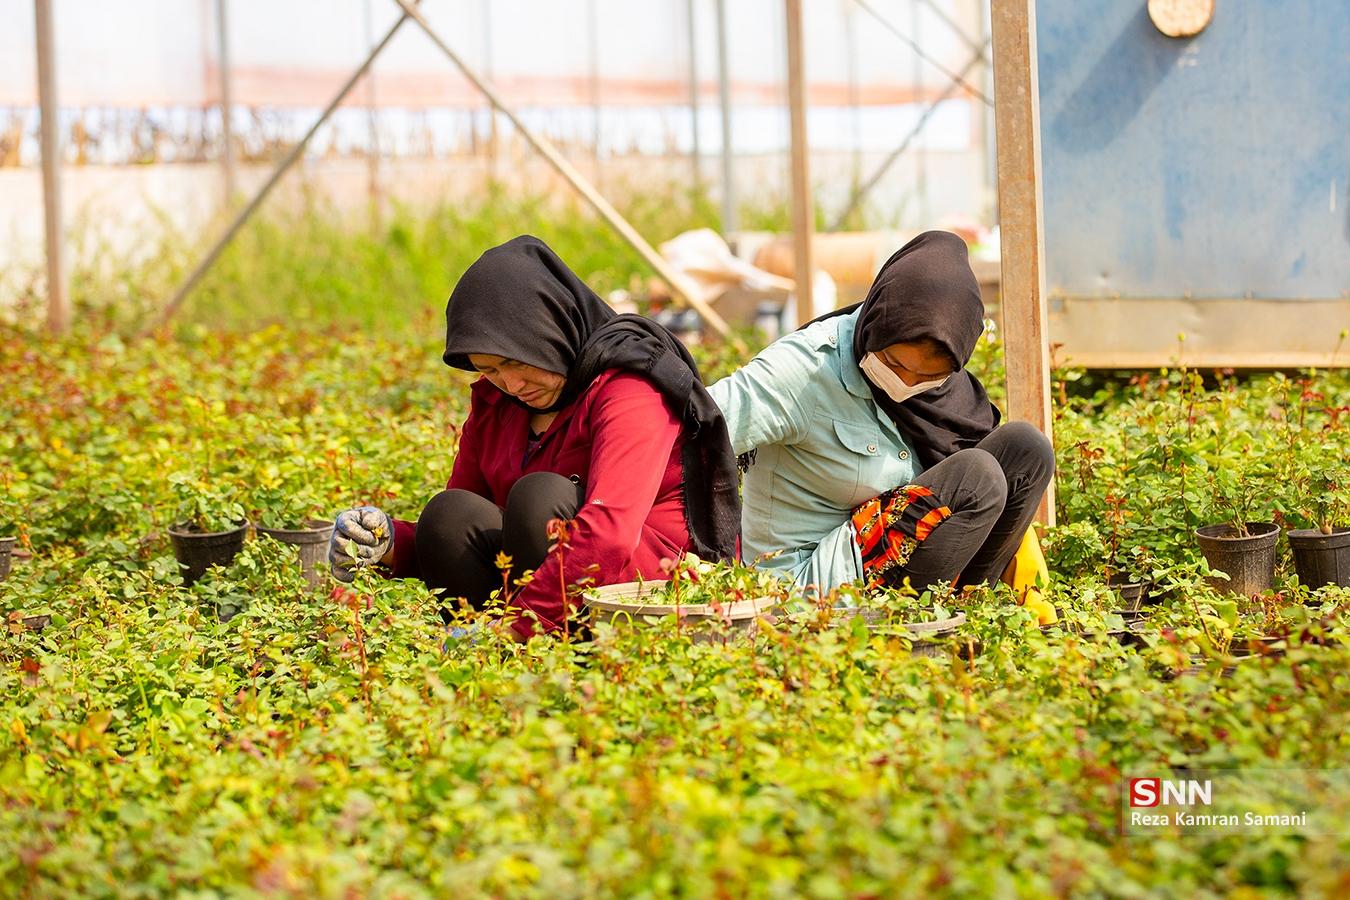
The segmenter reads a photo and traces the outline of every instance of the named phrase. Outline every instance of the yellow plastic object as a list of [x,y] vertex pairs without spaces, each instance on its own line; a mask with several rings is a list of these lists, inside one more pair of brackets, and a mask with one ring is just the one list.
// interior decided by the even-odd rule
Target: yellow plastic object
[[1017,552],[1004,573],[1001,580],[1012,587],[1019,594],[1019,602],[1035,614],[1040,625],[1048,625],[1059,621],[1054,606],[1045,599],[1038,586],[1048,584],[1049,580],[1048,568],[1034,527],[1028,529]]

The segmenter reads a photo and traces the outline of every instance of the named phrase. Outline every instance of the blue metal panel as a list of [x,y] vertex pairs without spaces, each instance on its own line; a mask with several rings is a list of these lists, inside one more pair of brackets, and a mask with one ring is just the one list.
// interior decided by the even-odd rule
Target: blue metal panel
[[1159,34],[1147,15],[1145,0],[1041,0],[1037,4],[1046,267],[1051,296],[1338,298],[1350,296],[1350,2],[1341,0],[1217,0],[1213,22],[1194,39],[1172,39]]

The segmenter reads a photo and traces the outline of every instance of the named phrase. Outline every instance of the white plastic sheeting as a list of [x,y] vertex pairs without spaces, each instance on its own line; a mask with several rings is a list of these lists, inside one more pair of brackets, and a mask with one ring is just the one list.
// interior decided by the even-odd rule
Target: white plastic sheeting
[[[689,73],[687,0],[423,0],[425,15],[470,63],[491,72],[518,104],[592,102],[592,63],[604,105],[657,105],[687,101]],[[71,106],[199,106],[217,102],[215,0],[63,0],[55,6],[62,103]],[[364,55],[372,40],[397,20],[398,8],[391,0],[228,0],[228,24],[237,103],[246,106],[318,106]],[[808,76],[814,105],[893,105],[913,96],[916,67],[913,52],[849,0],[810,0],[805,5]],[[781,103],[785,58],[781,0],[731,0],[727,5],[731,77],[736,103]],[[381,104],[395,106],[480,104],[480,100],[416,26],[407,25],[375,65]],[[0,0],[0,106],[30,106],[36,97],[32,0]],[[874,4],[899,30],[918,36],[927,54],[955,70],[970,53],[965,41],[918,0],[875,0]],[[703,103],[716,101],[715,19],[711,0],[694,0],[697,67]],[[942,87],[946,77],[925,63],[917,67],[923,85]],[[971,5],[963,0],[933,0],[953,16]],[[594,49],[588,22],[592,3],[596,28]]]

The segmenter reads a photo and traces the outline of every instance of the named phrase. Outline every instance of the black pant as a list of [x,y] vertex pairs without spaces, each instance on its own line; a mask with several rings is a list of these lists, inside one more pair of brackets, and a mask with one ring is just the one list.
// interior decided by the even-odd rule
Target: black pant
[[1047,437],[1028,423],[1012,422],[997,428],[975,447],[959,451],[916,477],[913,482],[929,488],[952,512],[915,549],[906,565],[895,573],[897,582],[907,576],[917,590],[959,578],[959,586],[997,581],[1017,551],[1055,470],[1054,451]]
[[416,550],[423,581],[433,590],[440,590],[444,598],[464,598],[476,609],[481,609],[495,590],[503,587],[506,576],[496,563],[499,553],[511,557],[510,579],[512,583],[526,571],[537,569],[545,559],[550,543],[546,526],[551,519],[573,519],[585,498],[582,486],[563,476],[544,472],[525,475],[512,487],[504,509],[478,494],[458,489],[441,491],[428,502],[416,525]]

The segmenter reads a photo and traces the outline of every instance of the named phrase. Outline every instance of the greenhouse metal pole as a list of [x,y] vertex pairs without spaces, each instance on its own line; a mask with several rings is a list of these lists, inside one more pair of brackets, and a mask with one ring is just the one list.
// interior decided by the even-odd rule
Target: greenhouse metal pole
[[227,0],[216,0],[216,12],[220,100],[223,145],[222,164],[227,208],[233,201],[238,192],[234,149],[234,138],[232,124],[232,70],[228,39]]
[[914,54],[948,77],[957,81],[970,93],[984,103],[991,104],[992,102],[984,92],[964,80],[965,72],[953,73],[944,63],[930,55],[917,40],[901,31],[866,0],[853,0],[854,3],[866,12],[882,27],[911,49]]
[[844,20],[843,25],[848,75],[848,89],[851,131],[851,187],[856,190],[862,179],[862,165],[863,144],[860,99],[860,81],[858,63],[858,51],[856,11],[852,4],[842,3],[839,7]]
[[697,54],[695,0],[687,0],[686,6],[689,76],[689,96],[691,119],[692,143],[691,151],[692,185],[696,190],[700,187],[702,179],[701,168],[701,147],[699,121],[699,88],[697,66]]
[[[988,197],[988,222],[992,225],[998,222],[996,125],[996,119],[994,107],[990,105],[984,109],[983,122],[983,140],[985,191]],[[991,42],[991,15],[990,4],[985,0],[971,0],[976,6],[977,19],[981,33],[985,35],[986,47]],[[983,59],[982,64],[982,83],[988,93],[992,96],[994,89],[994,76],[992,59]]]
[[[378,126],[378,113],[377,90],[375,75],[373,68],[366,76],[366,95],[368,134],[368,196],[372,228],[378,229],[382,216],[382,204],[380,171],[381,155]],[[368,46],[373,46],[374,40],[373,5],[372,0],[364,0],[363,21],[365,40]]]
[[[375,59],[410,16],[405,11],[342,87],[302,139],[288,154],[243,210],[239,212],[215,243],[177,290],[158,318],[158,325],[166,323],[181,307],[191,292],[243,226],[256,211],[281,178],[301,159],[306,148],[326,121],[360,81]],[[40,6],[45,0],[38,0]]]
[[[914,168],[914,180],[917,187],[919,220],[926,228],[930,220],[927,148],[926,142],[921,140],[916,136],[916,144],[913,156]],[[922,46],[923,41],[919,0],[911,0],[911,25],[913,37],[916,43]],[[912,74],[913,86],[922,93],[924,86],[924,71],[921,58],[915,54]]]
[[807,136],[804,61],[802,31],[802,0],[785,0],[791,159],[792,207],[795,294],[798,326],[802,326],[814,319],[812,242],[814,225],[809,166],[809,147]]
[[431,40],[514,127],[526,140],[569,183],[670,286],[676,299],[693,308],[707,324],[721,336],[729,336],[729,329],[725,321],[699,297],[696,289],[684,275],[672,267],[557,149],[548,139],[530,129],[481,77],[463,61],[408,0],[394,0],[403,10],[406,16],[414,20]]
[[719,99],[722,137],[721,142],[722,220],[724,236],[738,230],[737,205],[733,165],[734,159],[732,133],[731,99],[725,0],[715,0],[716,18]]
[[[497,118],[495,107],[488,102],[488,124],[489,128],[488,147],[488,178],[490,183],[495,183],[497,179],[499,143],[499,136]],[[490,84],[493,80],[493,55],[492,51],[491,0],[483,0],[482,8],[483,24],[483,38],[484,48],[483,55],[484,77]]]
[[592,144],[594,171],[594,180],[598,190],[603,182],[601,116],[599,56],[599,30],[597,0],[587,0],[588,91],[592,114]]
[[60,170],[61,164],[61,150],[54,42],[54,26],[51,0],[35,0],[36,49],[40,115],[40,145],[44,204],[47,283],[47,326],[53,333],[64,334],[71,323],[65,279]]
[[[997,139],[997,163],[1001,237],[1001,301],[1009,419],[1031,422],[1049,437],[1053,437],[1050,404],[1050,360],[1045,293],[1038,80],[1035,22],[1035,0],[993,0],[991,10]],[[1054,485],[1052,481],[1037,515],[1047,525],[1054,525]]]

